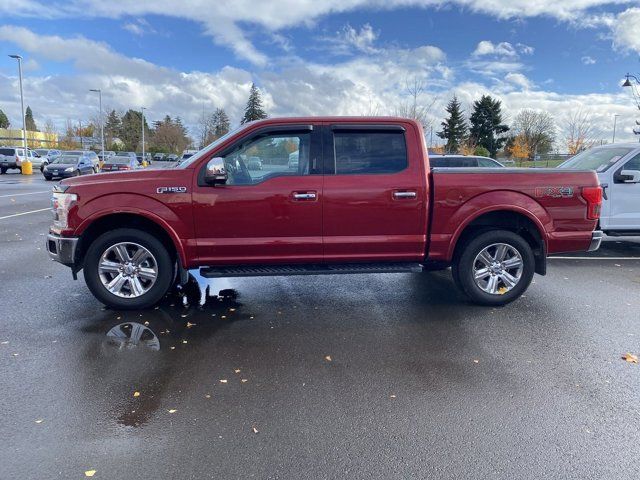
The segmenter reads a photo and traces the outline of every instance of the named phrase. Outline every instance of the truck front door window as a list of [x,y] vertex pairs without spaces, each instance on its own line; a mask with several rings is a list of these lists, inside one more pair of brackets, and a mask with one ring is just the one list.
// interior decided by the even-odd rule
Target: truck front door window
[[309,165],[310,133],[301,133],[297,134],[277,134],[262,136],[249,141],[225,156],[225,165],[228,175],[227,185],[249,185],[258,184],[275,177],[284,176],[300,176],[309,175]]

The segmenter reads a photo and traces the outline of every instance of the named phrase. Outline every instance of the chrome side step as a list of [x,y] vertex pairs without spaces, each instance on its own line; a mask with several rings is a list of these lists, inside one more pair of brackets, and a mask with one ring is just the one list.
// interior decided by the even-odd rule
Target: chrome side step
[[423,271],[423,265],[416,263],[353,263],[351,264],[320,264],[298,265],[258,265],[236,266],[202,267],[199,273],[206,278],[235,277],[270,276],[311,275],[352,274],[377,273],[418,273]]

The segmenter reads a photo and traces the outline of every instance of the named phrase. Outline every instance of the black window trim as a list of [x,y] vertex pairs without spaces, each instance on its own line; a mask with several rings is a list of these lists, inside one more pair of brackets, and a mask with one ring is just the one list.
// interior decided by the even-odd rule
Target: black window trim
[[[201,187],[214,187],[204,181],[207,163],[213,158],[218,157],[224,157],[236,149],[241,148],[247,143],[266,135],[282,133],[310,133],[310,156],[312,152],[315,140],[318,151],[318,157],[322,160],[322,143],[318,136],[320,135],[320,130],[315,130],[316,134],[314,136],[314,125],[310,124],[296,124],[294,125],[268,125],[248,132],[239,138],[231,144],[218,152],[213,156],[209,156],[198,172],[197,185]],[[264,182],[254,184],[234,185],[216,185],[216,187],[251,187],[259,185]],[[304,176],[318,175],[322,175],[322,165],[320,165],[318,171]]]
[[[323,169],[324,175],[330,176],[363,175],[396,175],[406,171],[410,166],[408,144],[406,130],[403,126],[395,124],[377,124],[373,125],[361,124],[336,124],[323,129],[322,141],[323,159],[324,168]],[[336,165],[335,150],[334,133],[339,131],[352,132],[363,132],[382,133],[385,131],[392,133],[398,133],[402,131],[405,143],[406,164],[403,169],[392,173],[336,173]]]
[[626,183],[622,178],[621,172],[626,169],[627,164],[634,160],[638,157],[640,157],[640,152],[638,152],[634,154],[636,155],[631,156],[630,158],[623,161],[621,166],[617,169],[613,175],[613,180],[615,184],[619,184]]

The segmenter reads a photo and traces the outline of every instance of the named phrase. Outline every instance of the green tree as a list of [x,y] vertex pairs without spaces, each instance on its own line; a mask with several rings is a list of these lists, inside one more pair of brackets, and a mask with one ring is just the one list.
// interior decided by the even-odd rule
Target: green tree
[[8,128],[10,127],[10,123],[8,118],[6,114],[1,110],[0,111],[0,128]]
[[122,125],[121,119],[115,110],[111,110],[107,116],[104,128],[106,140],[108,144],[112,144],[114,139],[120,137]]
[[158,152],[173,153],[178,154],[187,148],[191,141],[187,135],[186,130],[178,117],[175,122],[168,114],[163,120],[154,122],[154,129],[150,144],[150,149]]
[[497,152],[507,140],[502,134],[510,130],[507,125],[502,124],[501,102],[488,95],[483,95],[480,100],[475,101],[473,106],[474,108],[470,118],[470,138],[473,144],[484,147],[490,152],[490,156],[495,158]]
[[241,123],[244,124],[256,120],[267,118],[267,113],[263,109],[262,104],[262,100],[259,91],[253,82],[252,84],[249,97]]
[[457,153],[466,137],[468,128],[461,109],[461,105],[456,96],[454,96],[447,105],[446,110],[449,114],[449,117],[441,123],[442,127],[442,131],[436,133],[437,136],[448,141],[445,146],[445,151],[448,153]]
[[33,115],[33,113],[30,107],[31,106],[27,106],[25,114],[25,124],[26,130],[31,131],[38,131]]
[[485,147],[481,146],[477,146],[474,151],[474,155],[478,156],[489,157],[490,155],[490,153]]
[[[141,149],[142,125],[142,116],[140,111],[129,109],[122,117],[121,121],[120,138],[124,144],[126,150],[136,150]],[[150,131],[145,117],[144,127],[145,129],[145,138],[149,138]]]
[[513,129],[516,134],[522,136],[524,140],[529,147],[529,153],[528,158],[533,160],[536,155],[549,153],[552,150],[556,135],[556,125],[554,119],[549,113],[542,111],[537,111],[530,109],[523,109],[517,115],[514,120]]

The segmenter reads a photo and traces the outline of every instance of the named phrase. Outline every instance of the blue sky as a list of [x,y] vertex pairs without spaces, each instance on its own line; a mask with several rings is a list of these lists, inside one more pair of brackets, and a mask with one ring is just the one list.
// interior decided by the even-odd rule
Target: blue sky
[[407,84],[418,80],[422,87],[420,102],[431,107],[428,120],[437,128],[444,115],[444,105],[454,93],[468,106],[484,92],[502,98],[507,118],[513,118],[521,108],[543,109],[555,117],[561,139],[567,114],[578,111],[590,116],[600,138],[609,138],[613,115],[620,114],[618,138],[634,140],[631,130],[634,118],[640,115],[629,92],[619,87],[626,71],[640,73],[640,10],[633,1],[573,0],[557,1],[485,0],[336,0],[220,1],[204,6],[197,0],[158,0],[154,2],[78,0],[40,2],[36,0],[0,0],[0,106],[13,120],[19,117],[15,64],[6,54],[19,53],[25,57],[25,96],[41,125],[48,120],[59,127],[67,121],[95,117],[95,102],[87,88],[103,88],[105,105],[120,110],[146,105],[150,118],[179,114],[195,132],[201,114],[223,106],[237,122],[252,80],[261,88],[271,115],[396,113],[407,99]]

